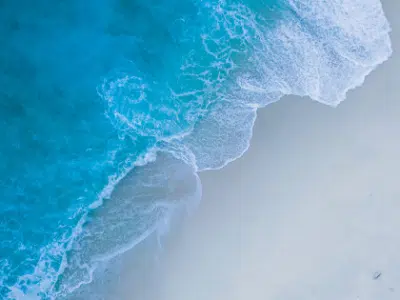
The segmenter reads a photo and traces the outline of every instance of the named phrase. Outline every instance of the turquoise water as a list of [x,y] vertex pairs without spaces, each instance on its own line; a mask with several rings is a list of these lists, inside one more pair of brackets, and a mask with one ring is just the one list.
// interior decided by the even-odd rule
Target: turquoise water
[[0,151],[0,299],[64,299],[94,281],[95,270],[154,233],[160,235],[168,231],[168,223],[179,211],[197,203],[201,197],[201,185],[196,174],[204,170],[220,168],[242,155],[248,147],[257,110],[287,94],[306,96],[332,106],[344,100],[348,90],[362,84],[365,76],[391,55],[389,27],[378,0],[318,0],[212,1],[152,0],[22,1],[0,0],[0,108],[2,141]]

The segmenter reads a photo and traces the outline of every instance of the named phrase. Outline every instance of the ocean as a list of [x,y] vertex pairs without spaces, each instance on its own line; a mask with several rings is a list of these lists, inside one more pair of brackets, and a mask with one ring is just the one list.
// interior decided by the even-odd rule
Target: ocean
[[182,0],[62,0],[50,1],[0,0],[0,113],[2,142],[0,148],[0,299],[103,299],[89,288],[102,285],[108,266],[124,253],[151,238],[157,241],[153,246],[162,248],[162,241],[175,221],[194,210],[201,199],[201,183],[197,174],[202,171],[219,169],[242,155],[248,149],[257,110],[290,94],[309,97],[326,105],[335,106],[345,99],[347,91],[361,85],[365,77],[391,55],[390,29],[379,0],[228,0],[224,1]]

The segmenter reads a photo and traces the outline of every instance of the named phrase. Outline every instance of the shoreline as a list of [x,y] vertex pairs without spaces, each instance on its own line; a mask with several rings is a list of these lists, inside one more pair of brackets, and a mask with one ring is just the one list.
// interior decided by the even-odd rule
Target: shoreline
[[[266,7],[240,3],[211,4],[195,10],[183,7],[182,14],[193,17],[194,45],[189,38],[190,53],[176,53],[154,52],[154,57],[174,66],[182,56],[186,61],[174,78],[170,77],[168,68],[158,77],[158,65],[143,63],[143,77],[125,74],[105,78],[94,97],[108,102],[111,115],[106,111],[106,121],[97,123],[109,135],[104,148],[100,137],[99,152],[87,147],[88,165],[95,163],[97,172],[60,176],[61,184],[72,182],[86,184],[86,176],[92,176],[92,190],[84,189],[84,196],[66,214],[73,213],[69,221],[57,229],[65,233],[47,241],[25,244],[23,236],[10,238],[10,245],[21,242],[21,257],[33,256],[16,269],[11,266],[19,263],[12,254],[6,262],[4,294],[10,297],[66,297],[70,299],[100,299],[175,300],[199,297],[217,299],[249,297],[246,285],[251,281],[255,290],[266,283],[255,284],[259,278],[271,278],[265,271],[281,259],[281,250],[276,250],[286,235],[303,235],[299,227],[306,226],[325,206],[313,198],[315,192],[328,203],[334,202],[327,193],[340,194],[346,182],[339,174],[347,168],[356,176],[362,176],[366,180],[349,184],[353,179],[347,175],[347,184],[356,190],[368,181],[371,186],[385,178],[386,193],[395,187],[398,149],[395,136],[399,108],[391,101],[384,101],[384,107],[368,102],[363,115],[352,115],[359,106],[339,110],[339,117],[327,106],[305,98],[289,96],[274,97],[282,93],[309,94],[313,98],[332,106],[343,100],[343,92],[356,88],[376,64],[387,58],[391,48],[387,34],[389,27],[382,13],[379,0],[358,0],[350,5],[346,0],[334,0],[333,5],[315,1],[315,7],[295,2],[289,6],[292,10],[271,33],[263,24]],[[153,20],[137,19],[141,24],[137,36],[150,29],[149,42],[138,43],[139,48],[156,47],[159,41],[169,45],[169,36],[158,35],[158,29],[174,28],[181,11],[166,9],[165,24],[152,33]],[[90,69],[97,59],[111,57],[107,68],[111,68],[115,58],[113,42],[88,27],[92,42],[104,41],[105,50],[85,61],[90,71],[82,92],[101,68]],[[33,46],[40,50],[48,42],[57,50],[78,41],[81,24],[70,28],[69,24],[60,31],[74,35],[70,40],[40,40]],[[58,187],[38,189],[38,195],[55,195],[67,207],[70,191],[61,194]],[[90,130],[79,125],[70,137],[73,151]],[[141,132],[137,140],[113,134],[124,129],[126,121]],[[233,72],[236,54],[242,49],[252,63]],[[54,69],[45,67],[42,80],[49,74],[66,74],[73,69],[62,65]],[[195,113],[195,126],[175,140],[174,130],[185,128]],[[129,146],[153,145],[157,147],[136,159],[137,151]],[[74,93],[67,92],[76,85],[74,80],[65,86],[66,96],[56,92],[56,97],[70,99],[74,105]],[[374,199],[383,189],[362,196],[379,211]],[[111,14],[115,24],[124,24],[124,17],[117,10]],[[172,44],[184,45],[186,35],[178,33]],[[387,98],[393,99],[398,94],[394,84],[390,85]],[[193,94],[201,105],[192,108],[192,87],[200,87]],[[164,78],[173,95],[164,99]],[[379,94],[369,88],[369,93],[356,94],[355,99]],[[373,269],[376,279],[383,279],[378,263]],[[156,12],[160,7],[151,4],[142,12]],[[177,78],[182,93],[175,94],[173,81]],[[95,13],[93,20],[103,24],[104,15]],[[71,16],[82,11],[80,5],[71,7]],[[63,222],[55,209],[48,217]],[[36,11],[25,19],[36,24]],[[27,37],[18,30],[17,45]],[[382,160],[391,177],[390,185],[382,166]],[[32,174],[36,175],[36,162],[27,160],[27,167],[33,162]],[[350,216],[334,205],[342,219]],[[33,105],[31,113],[41,113],[40,106]],[[39,53],[33,52],[33,62],[40,61]],[[99,194],[93,194],[105,181],[106,185]],[[301,219],[306,209],[316,212]],[[47,90],[47,83],[38,87],[38,92]],[[47,236],[47,231],[38,230],[38,237]],[[156,159],[152,153],[165,146]],[[395,203],[382,202],[388,207],[397,208]],[[185,28],[187,18],[175,28]],[[45,138],[51,131],[37,131]],[[74,63],[77,56],[72,53],[68,58]],[[125,169],[131,162],[140,167]],[[103,171],[111,170],[106,182]],[[85,199],[98,199],[87,206]],[[54,141],[63,136],[54,131]],[[23,56],[30,60],[31,54],[28,50]],[[132,107],[119,99],[131,100]],[[358,199],[352,206],[356,215]],[[88,116],[95,126],[98,119]],[[208,112],[197,114],[198,107]],[[289,237],[284,243],[296,243]],[[128,11],[136,11],[135,7],[126,7]],[[53,20],[64,20],[62,14]],[[347,17],[354,14],[355,23]],[[323,225],[331,216],[321,219]],[[371,124],[362,118],[372,118]],[[398,226],[394,221],[388,227]],[[281,285],[286,278],[274,284]],[[206,19],[194,17],[196,13]],[[309,9],[319,12],[309,14]],[[334,125],[339,120],[339,130]],[[142,67],[140,56],[137,62]]]
[[123,299],[133,299],[133,294],[141,300],[226,299],[316,299],[397,299],[396,284],[400,279],[400,259],[395,257],[400,248],[400,221],[396,221],[396,212],[400,212],[400,204],[395,202],[400,195],[400,189],[396,188],[400,165],[396,160],[400,145],[395,136],[400,130],[400,104],[395,99],[400,90],[396,87],[395,78],[400,67],[399,46],[400,23],[396,20],[396,11],[400,12],[400,5],[389,0],[381,1],[392,28],[393,56],[368,75],[362,86],[349,91],[346,100],[335,109],[307,98],[289,96],[258,110],[250,147],[243,155],[222,169],[206,171],[199,173],[203,188],[203,198],[197,211],[185,222],[185,226],[172,236],[165,253],[166,260],[155,280],[150,271],[142,276],[148,278],[142,289],[133,293],[129,267],[121,274],[122,281],[118,288]]
[[[157,289],[156,297],[142,290],[138,299],[182,300],[187,299],[311,299],[397,299],[396,284],[400,279],[400,260],[396,255],[400,250],[400,221],[397,221],[396,212],[400,212],[400,189],[396,188],[400,165],[396,160],[400,145],[395,139],[400,129],[400,103],[395,99],[400,90],[396,87],[395,78],[400,66],[400,58],[398,54],[400,25],[395,16],[400,5],[388,0],[383,3],[386,14],[392,26],[391,34],[394,53],[391,58],[368,75],[363,85],[349,92],[347,99],[335,109],[306,98],[290,96],[259,110],[249,150],[243,156],[219,170],[199,173],[203,187],[203,198],[198,209],[188,220],[180,232],[174,236],[166,252],[166,260],[151,289]],[[132,299],[132,290],[125,286],[125,299]]]

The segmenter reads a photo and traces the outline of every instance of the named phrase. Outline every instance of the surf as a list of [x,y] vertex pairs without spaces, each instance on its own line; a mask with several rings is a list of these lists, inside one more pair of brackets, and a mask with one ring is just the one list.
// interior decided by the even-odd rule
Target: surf
[[[10,33],[6,37],[7,47],[2,50],[2,102],[6,128],[12,142],[3,147],[1,160],[9,162],[2,170],[3,199],[1,214],[7,223],[0,231],[3,242],[1,249],[0,270],[2,281],[1,296],[11,299],[32,299],[88,297],[87,289],[101,277],[106,265],[150,237],[168,235],[169,224],[196,207],[201,198],[201,184],[197,175],[201,171],[219,169],[243,155],[249,146],[257,110],[290,94],[304,96],[334,107],[344,100],[349,90],[361,85],[368,74],[391,56],[390,29],[379,1],[322,1],[283,0],[279,1],[202,1],[167,3],[160,1],[90,1],[83,4],[74,1],[63,16],[58,7],[51,8],[38,5],[21,14],[18,7],[6,3]],[[30,33],[27,25],[34,19],[37,39],[29,49],[24,46]],[[28,210],[35,212],[21,224],[17,217]],[[6,58],[16,50],[20,57],[6,66]],[[32,228],[35,234],[25,240]],[[24,92],[17,87],[25,83]],[[38,215],[44,216],[43,222],[38,221]],[[90,11],[90,15],[82,15],[82,11]],[[36,101],[27,101],[37,94]]]

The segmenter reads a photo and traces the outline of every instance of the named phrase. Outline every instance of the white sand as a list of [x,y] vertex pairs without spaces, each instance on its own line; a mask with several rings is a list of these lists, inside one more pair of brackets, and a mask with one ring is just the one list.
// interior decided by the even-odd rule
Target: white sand
[[[400,0],[383,1],[385,11],[393,28],[392,37],[394,55],[367,78],[363,86],[349,93],[346,101],[334,109],[309,100],[291,97],[269,106],[259,112],[250,149],[243,157],[221,170],[202,173],[203,199],[198,211],[187,223],[180,237],[176,238],[167,255],[167,263],[153,288],[157,290],[160,300],[325,300],[373,300],[400,299],[400,79]],[[126,299],[134,299],[126,286]],[[375,271],[381,274],[377,281],[373,279]]]

